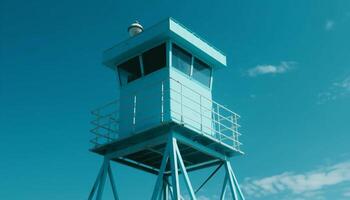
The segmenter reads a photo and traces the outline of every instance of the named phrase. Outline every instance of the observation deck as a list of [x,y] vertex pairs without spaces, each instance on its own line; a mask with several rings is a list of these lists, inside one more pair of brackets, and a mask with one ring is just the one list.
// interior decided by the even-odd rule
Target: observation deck
[[[122,119],[120,117],[120,100],[116,100],[106,104],[92,111],[94,118],[92,121],[94,127],[91,131],[94,136],[90,141],[92,144],[90,151],[103,155],[107,155],[115,152],[121,152],[112,160],[156,174],[160,167],[162,155],[167,140],[167,136],[171,131],[175,131],[182,140],[179,140],[179,148],[183,156],[184,162],[189,171],[200,168],[217,164],[218,158],[229,157],[244,154],[241,150],[241,146],[238,120],[240,116],[224,106],[203,96],[175,79],[171,78],[169,79],[160,81],[152,85],[134,93],[134,100],[128,108],[132,113],[131,124],[133,131],[128,136],[120,137],[120,123]],[[149,115],[138,116],[138,108],[141,103],[152,108],[159,107],[159,113],[150,112]],[[141,129],[150,121],[159,121],[158,125]],[[201,148],[194,148],[194,143],[207,147],[208,152],[203,152]],[[166,85],[174,85],[175,83],[178,87],[166,87]],[[159,101],[154,101],[154,96],[159,97]],[[142,91],[142,99],[138,98]],[[147,96],[143,95],[147,90]]]

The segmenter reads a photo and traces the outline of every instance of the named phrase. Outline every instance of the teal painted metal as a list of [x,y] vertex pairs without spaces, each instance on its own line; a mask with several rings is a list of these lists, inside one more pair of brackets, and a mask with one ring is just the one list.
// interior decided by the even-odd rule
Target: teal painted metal
[[156,184],[154,188],[154,189],[151,200],[155,200],[159,197],[156,195],[158,195],[161,188],[159,187],[164,184],[163,183],[165,169],[169,158],[169,141],[165,149],[162,160],[161,166],[159,172],[159,173]]
[[[242,154],[240,147],[239,136],[241,135],[238,130],[239,125],[237,121],[240,116],[225,107],[212,100],[210,91],[197,83],[189,79],[175,70],[172,71],[172,77],[163,80],[159,80],[148,87],[145,82],[136,83],[139,89],[134,90],[131,84],[132,92],[128,92],[122,93],[123,98],[117,101],[115,101],[93,111],[96,118],[92,123],[96,126],[92,131],[96,136],[92,141],[96,147],[102,145],[131,136],[149,129],[173,122],[180,124],[191,130],[211,139],[222,145],[225,145]],[[143,102],[137,101],[134,104],[134,99],[142,99]],[[162,70],[168,70],[163,69],[156,73],[163,73]],[[117,113],[121,116],[118,118]]]
[[181,170],[184,176],[186,186],[189,192],[191,199],[192,200],[196,200],[195,194],[191,183],[185,166],[181,155],[179,151],[179,149],[176,142],[174,143],[175,147],[176,155],[177,155]]
[[176,152],[176,139],[172,137],[171,137],[169,141],[170,146],[169,144],[170,150],[169,152],[170,156],[170,165],[172,181],[172,185],[173,191],[172,191],[174,199],[180,199],[181,196],[180,193],[179,177],[178,170],[178,160]]
[[227,174],[226,172],[223,184],[222,191],[220,196],[220,200],[224,200],[225,198],[227,186],[228,176],[227,178]]
[[100,200],[102,199],[103,189],[104,191],[104,186],[105,184],[108,171],[109,160],[107,159],[104,160],[102,175],[101,173],[100,181],[97,193],[96,200]]
[[236,189],[233,179],[232,174],[230,170],[230,166],[228,162],[225,162],[226,174],[226,176],[228,180],[231,191],[231,193],[234,199],[237,200],[238,200],[237,190]]
[[[151,200],[166,200],[170,199],[169,197],[174,200],[180,200],[184,197],[181,196],[179,174],[181,170],[184,177],[186,187],[189,193],[192,200],[196,200],[197,198],[192,185],[178,145],[178,139],[176,134],[169,134],[164,151],[162,153],[162,162],[158,174],[156,182],[152,195]],[[108,175],[111,181],[112,189],[114,196],[114,200],[119,200],[116,190],[115,181],[114,183],[112,171],[110,167],[110,162],[109,158],[105,157],[102,167],[91,193],[90,192],[89,200],[92,200],[95,192],[96,187],[98,187],[98,191],[97,193],[96,200],[100,200],[102,197],[102,193],[104,189],[104,184],[106,180],[106,176]],[[229,187],[231,191],[234,200],[244,200],[244,197],[240,189],[237,181],[234,174],[229,159],[224,159],[217,165],[220,166],[224,164],[225,168],[225,177],[220,198],[222,200],[225,198],[227,183],[229,183]],[[168,164],[171,171],[171,177],[166,172],[166,168]],[[172,185],[169,184],[167,178],[171,178]]]
[[93,187],[89,195],[88,200],[92,200],[94,197],[97,188],[97,192],[95,200],[101,200],[104,189],[107,176],[109,176],[109,178],[111,185],[113,193],[114,200],[119,200],[118,194],[117,193],[116,186],[112,172],[111,166],[110,165],[110,161],[108,158],[104,158],[103,164],[97,177]]
[[168,18],[149,28],[140,34],[134,37],[129,38],[118,44],[106,50],[103,54],[103,63],[112,69],[115,69],[115,64],[119,64],[126,60],[147,50],[156,45],[168,40],[171,38],[171,40],[184,46],[186,50],[193,52],[196,56],[204,60],[214,67],[217,68],[221,68],[226,66],[226,56],[212,45],[207,42],[172,18]]
[[115,200],[119,200],[119,197],[117,193],[116,187],[116,183],[115,183],[113,174],[112,169],[110,165],[110,163],[108,167],[108,172],[110,181],[113,194],[113,196]]
[[114,199],[119,199],[113,177],[110,160],[157,175],[156,181],[151,200],[182,200],[179,177],[181,173],[184,178],[184,183],[192,200],[196,200],[196,192],[201,189],[216,172],[208,177],[198,190],[194,191],[190,179],[189,172],[211,166],[225,166],[225,177],[220,199],[225,199],[227,185],[230,189],[234,200],[245,200],[229,161],[232,156],[242,155],[238,120],[240,116],[224,106],[214,101],[212,96],[213,84],[213,71],[222,68],[226,67],[226,57],[223,53],[178,22],[170,18],[159,23],[139,34],[124,41],[105,51],[103,55],[103,63],[116,72],[119,85],[119,95],[118,99],[92,111],[94,118],[91,124],[95,127],[91,130],[95,137],[91,141],[93,145],[91,151],[104,156],[104,161],[89,196],[89,200],[101,200],[106,180],[109,176]]

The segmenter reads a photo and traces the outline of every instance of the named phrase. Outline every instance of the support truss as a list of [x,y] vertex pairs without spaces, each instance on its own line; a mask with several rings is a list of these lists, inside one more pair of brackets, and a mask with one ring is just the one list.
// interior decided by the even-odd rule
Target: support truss
[[231,191],[231,197],[233,200],[237,200],[242,199],[240,200],[245,200],[245,199],[241,190],[230,163],[228,160],[224,161],[225,169],[226,172],[223,185],[222,191],[220,196],[220,200],[224,200],[226,195],[227,183],[229,183],[229,187]]
[[[188,191],[191,200],[195,200],[197,199],[194,191],[190,180],[188,174],[178,147],[176,138],[171,137],[168,142],[167,146],[164,152],[162,161],[159,173],[155,187],[152,196],[151,200],[182,200],[179,184],[179,172],[181,172],[184,178],[184,182]],[[231,166],[230,162],[227,160],[223,160],[223,163],[219,165],[224,164],[226,172],[220,200],[225,200],[227,186],[229,186],[231,193],[231,199],[236,200],[245,200]],[[171,177],[165,176],[165,169],[169,161],[170,163]],[[172,182],[171,186],[169,182],[170,177]],[[215,173],[209,176],[214,175],[219,168],[213,172]],[[226,184],[229,183],[229,185]]]
[[[198,191],[219,169],[223,164],[225,167],[225,176],[221,193],[220,200],[230,199],[235,200],[245,200],[238,183],[230,163],[229,160],[222,160],[218,167],[199,188],[196,192],[193,188],[178,146],[176,137],[171,135],[168,140],[165,150],[164,150],[161,164],[155,186],[152,195],[151,200],[183,200],[180,190],[180,184],[179,177],[180,171],[183,177],[185,185],[191,200],[197,200],[196,195]],[[117,193],[116,186],[114,181],[110,164],[109,158],[105,157],[104,161],[93,187],[88,200],[92,200],[97,188],[97,192],[95,200],[101,200],[103,191],[107,176],[109,177],[114,197],[114,200],[119,200]],[[228,187],[231,191],[231,195],[225,195]],[[170,174],[166,171],[170,169]],[[167,170],[167,166],[171,168]]]
[[98,175],[96,180],[90,193],[88,200],[92,200],[93,199],[97,188],[97,193],[95,197],[95,200],[101,200],[105,184],[108,175],[110,181],[114,198],[114,200],[119,200],[118,193],[117,195],[116,185],[114,180],[114,176],[113,176],[111,167],[109,159],[105,158]]

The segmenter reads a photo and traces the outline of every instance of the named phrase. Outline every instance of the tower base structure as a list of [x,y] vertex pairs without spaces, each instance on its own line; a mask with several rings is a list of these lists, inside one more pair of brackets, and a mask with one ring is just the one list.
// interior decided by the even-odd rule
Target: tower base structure
[[[152,170],[148,171],[157,175],[157,178],[151,198],[151,200],[181,200],[185,199],[181,196],[179,175],[183,175],[185,185],[191,200],[197,200],[196,194],[219,169],[223,167],[225,171],[225,176],[221,191],[220,200],[228,199],[237,200],[245,200],[244,196],[241,190],[231,165],[228,157],[222,156],[217,157],[214,155],[219,155],[221,154],[209,155],[215,157],[215,162],[211,162],[195,167],[187,168],[179,147],[179,143],[186,142],[181,135],[174,133],[170,133],[165,144],[165,147],[162,153],[161,162],[159,168],[155,174]],[[90,193],[88,200],[102,200],[103,191],[108,176],[109,178],[114,198],[114,200],[119,200],[116,186],[111,167],[110,161],[116,161],[124,164],[128,164],[119,156],[126,153],[123,151],[116,151],[104,155],[104,160],[95,182]],[[210,166],[215,166],[216,164],[217,168],[197,190],[194,190],[187,172]],[[199,144],[196,149],[200,151],[201,150],[207,154],[213,152],[209,148]],[[138,167],[134,164],[135,168],[143,169],[142,167]],[[228,193],[228,188],[230,191],[230,196]]]

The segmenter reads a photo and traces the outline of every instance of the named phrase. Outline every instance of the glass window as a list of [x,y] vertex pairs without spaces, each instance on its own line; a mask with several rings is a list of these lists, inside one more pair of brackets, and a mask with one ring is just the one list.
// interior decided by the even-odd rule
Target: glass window
[[181,48],[174,44],[172,46],[172,66],[178,69],[188,75],[190,75],[191,65],[191,54],[187,52]]
[[193,75],[192,75],[194,79],[209,87],[210,86],[211,70],[211,69],[208,65],[201,61],[195,58],[194,60],[193,67]]
[[139,57],[137,56],[133,58],[119,65],[118,64],[118,69],[120,80],[122,85],[124,85],[137,79],[141,77],[141,70],[140,66]]
[[146,75],[158,70],[166,66],[166,49],[165,44],[163,44],[161,45],[156,47],[149,50],[142,54],[143,66],[144,70],[144,74]]

